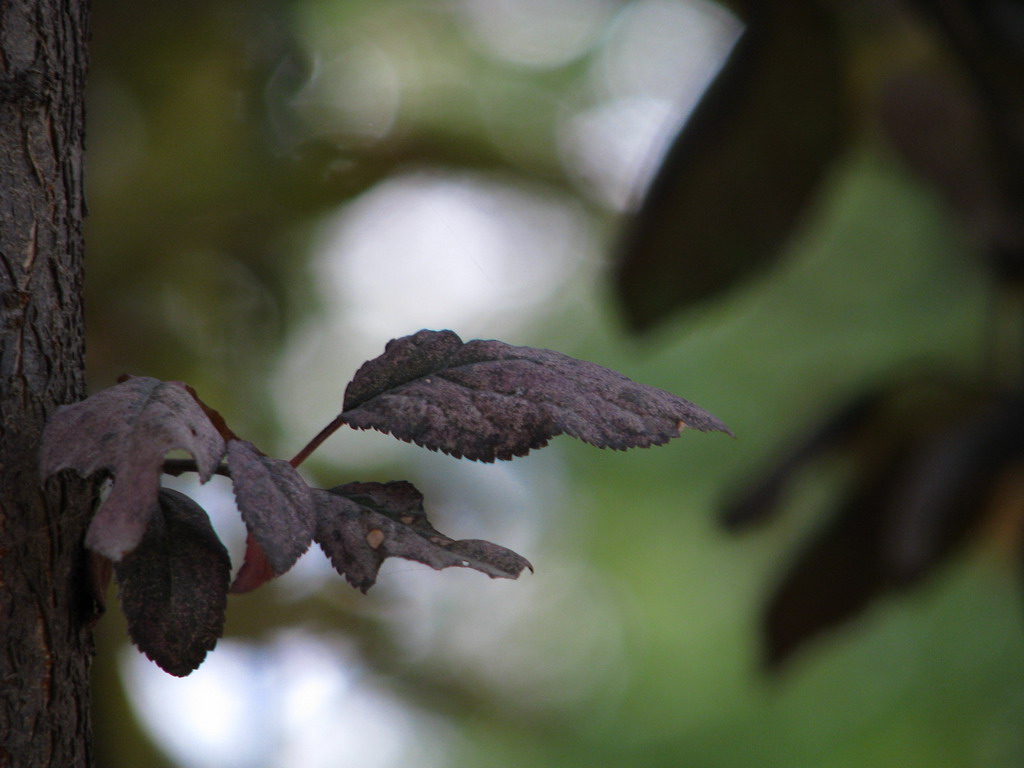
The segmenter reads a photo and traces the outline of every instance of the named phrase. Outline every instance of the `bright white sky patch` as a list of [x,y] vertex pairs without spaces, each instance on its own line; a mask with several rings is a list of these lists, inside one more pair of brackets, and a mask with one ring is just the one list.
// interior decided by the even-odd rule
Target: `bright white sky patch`
[[670,101],[654,97],[634,96],[611,100],[576,115],[564,126],[562,146],[566,163],[600,202],[614,210],[625,210],[635,206],[656,168],[652,159],[662,155],[681,119],[682,111]]
[[382,768],[403,764],[426,768],[440,764],[445,729],[433,720],[411,710],[396,697],[361,676],[361,667],[342,648],[297,630],[264,645],[222,640],[200,668],[185,679],[167,675],[132,648],[125,647],[120,666],[130,700],[159,744],[180,764],[189,768]]
[[690,113],[725,60],[742,27],[724,8],[705,0],[642,0],[625,5],[608,29],[607,37],[591,71],[599,102],[569,117],[564,123],[558,139],[567,168],[581,180],[585,189],[602,203],[617,211],[635,206],[674,135]]
[[463,0],[457,6],[470,32],[486,51],[496,58],[515,64],[540,68],[557,67],[568,63],[584,54],[602,31],[611,10],[611,3],[606,0]]
[[581,212],[559,197],[526,191],[484,178],[419,173],[386,181],[344,209],[326,228],[318,268],[323,279],[320,284],[329,304],[337,307],[361,333],[385,340],[424,328],[462,328],[529,311],[550,298],[590,249]]
[[689,110],[717,71],[740,32],[741,23],[721,6],[706,0],[641,0],[624,5],[611,26],[593,72],[598,90],[613,98],[640,95],[669,100]]

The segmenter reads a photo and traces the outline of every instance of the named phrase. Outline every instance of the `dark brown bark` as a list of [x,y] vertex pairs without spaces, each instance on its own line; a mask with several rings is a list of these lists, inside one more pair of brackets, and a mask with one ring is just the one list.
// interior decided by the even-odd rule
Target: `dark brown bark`
[[43,422],[57,405],[81,399],[84,393],[82,270],[84,88],[88,18],[88,0],[0,0],[0,766],[77,768],[90,765],[88,684],[92,652],[88,582],[84,576],[82,538],[91,507],[91,486],[74,478],[60,476],[41,486],[37,468],[38,445]]

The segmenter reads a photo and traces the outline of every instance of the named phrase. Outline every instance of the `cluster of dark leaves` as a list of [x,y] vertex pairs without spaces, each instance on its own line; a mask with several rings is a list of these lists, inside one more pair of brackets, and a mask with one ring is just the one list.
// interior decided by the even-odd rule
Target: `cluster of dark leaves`
[[[782,252],[812,205],[823,180],[856,137],[849,126],[873,125],[905,165],[941,193],[991,274],[993,291],[1005,293],[1020,312],[1019,291],[1024,272],[1024,139],[1019,116],[1024,110],[1024,7],[1019,2],[914,0],[877,4],[735,0],[729,3],[747,25],[724,67],[676,139],[623,239],[618,257],[616,288],[630,324],[637,330],[648,329],[675,311],[719,294],[767,268]],[[824,521],[792,559],[767,603],[762,621],[764,657],[774,668],[816,636],[856,615],[877,597],[917,583],[943,562],[980,526],[1007,476],[1024,455],[1024,399],[1018,385],[998,388],[987,382],[962,383],[924,374],[912,380],[896,378],[856,395],[791,444],[791,449],[727,503],[723,519],[728,527],[741,530],[782,510],[790,489],[829,457],[842,456],[851,475],[847,486],[824,514]],[[858,76],[859,92],[847,88],[851,71]],[[862,68],[869,48],[873,71]],[[910,40],[918,55],[903,55]]]
[[[289,570],[314,540],[349,583],[366,592],[387,557],[407,558],[436,568],[471,567],[492,577],[517,578],[530,562],[508,549],[481,540],[454,540],[438,532],[427,520],[420,492],[408,482],[349,483],[326,490],[309,487],[296,468],[308,449],[289,462],[269,457],[238,436],[185,383],[127,376],[122,382],[79,403],[58,408],[45,429],[40,459],[44,476],[69,468],[83,476],[104,475],[114,481],[87,530],[85,543],[101,564],[111,562],[133,642],[171,675],[188,675],[222,636],[228,592],[248,592]],[[381,356],[363,364],[346,389],[341,415],[313,441],[313,448],[343,423],[358,429],[375,429],[430,449],[485,462],[521,456],[564,433],[597,446],[621,449],[666,443],[684,428],[729,432],[721,422],[692,403],[661,390],[634,382],[607,368],[551,351],[478,340],[465,343],[451,331],[423,331],[390,342]],[[162,474],[180,472],[184,466],[197,472],[203,483],[218,473],[231,477],[236,503],[247,530],[245,559],[232,582],[230,560],[205,511],[187,495],[160,486]],[[166,460],[168,451],[187,450],[195,461]]]
[[883,384],[840,406],[791,445],[782,458],[746,486],[723,509],[723,522],[730,530],[745,530],[783,511],[789,492],[834,458],[842,458],[850,474],[818,526],[787,565],[764,610],[762,625],[764,659],[769,668],[777,668],[809,641],[855,617],[876,599],[914,586],[957,551],[1000,509],[1001,493],[1024,459],[1024,399],[1014,396],[1001,397],[935,376]]
[[[850,128],[856,125],[875,125],[907,166],[942,192],[995,272],[1003,279],[1024,280],[1024,135],[1017,117],[1024,108],[1024,37],[1020,35],[1024,14],[1019,3],[916,0],[904,2],[823,4],[812,0],[733,0],[730,4],[746,26],[727,61],[675,139],[641,205],[624,233],[617,257],[615,286],[628,322],[636,331],[650,328],[677,310],[715,296],[773,264],[810,211],[827,175],[859,137]],[[889,50],[892,66],[862,72],[866,49],[875,62]],[[902,54],[910,43],[929,53],[910,58]],[[852,72],[871,98],[847,86]]]

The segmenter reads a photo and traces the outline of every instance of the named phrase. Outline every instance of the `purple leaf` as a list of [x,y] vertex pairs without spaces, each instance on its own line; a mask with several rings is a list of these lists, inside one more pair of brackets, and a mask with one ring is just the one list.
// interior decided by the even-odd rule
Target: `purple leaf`
[[474,340],[465,344],[453,331],[424,331],[389,342],[383,355],[363,364],[346,390],[342,416],[347,425],[361,429],[372,428],[453,456],[485,461],[513,458],[545,445],[551,437],[564,433],[603,448],[623,449],[661,444],[679,435],[683,427],[730,433],[723,423],[693,403],[659,389],[632,381],[615,371],[550,350],[512,346],[499,341]]
[[251,578],[257,571],[266,576],[266,568],[254,568],[261,555],[270,567],[270,577],[286,572],[309,547],[316,527],[316,515],[311,490],[299,474],[288,462],[261,455],[250,442],[232,439],[227,446],[227,462],[231,473],[237,505],[250,535],[246,558],[239,576],[247,575],[233,584],[233,591],[249,591],[265,581]]
[[525,568],[534,569],[526,559],[503,547],[481,540],[453,540],[438,532],[427,520],[423,507],[423,497],[409,482],[400,481],[388,483],[351,483],[326,491],[314,490],[319,519],[316,539],[335,567],[351,584],[364,592],[374,584],[381,564],[388,557],[399,557],[420,562],[439,570],[453,566],[473,568],[495,578],[517,578]]
[[97,512],[86,535],[86,546],[116,562],[136,546],[144,534],[156,499],[164,457],[170,450],[183,449],[194,455],[201,480],[205,483],[217,469],[224,452],[224,441],[184,384],[143,377],[132,377],[79,403],[57,408],[43,432],[41,466],[44,477],[68,467],[84,477],[103,470],[114,476],[114,487]]
[[114,566],[122,606],[132,640],[145,655],[173,676],[185,676],[198,667],[223,632],[231,564],[227,552],[217,537],[204,510],[188,497],[173,490],[161,489],[145,534],[138,546]]

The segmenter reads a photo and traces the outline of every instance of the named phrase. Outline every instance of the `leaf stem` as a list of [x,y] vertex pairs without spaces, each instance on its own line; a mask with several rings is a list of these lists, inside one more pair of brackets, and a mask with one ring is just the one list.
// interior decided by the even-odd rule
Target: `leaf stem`
[[290,464],[294,467],[298,467],[310,454],[345,423],[342,413],[340,414],[326,426],[315,436],[314,436],[304,448],[290,460]]

